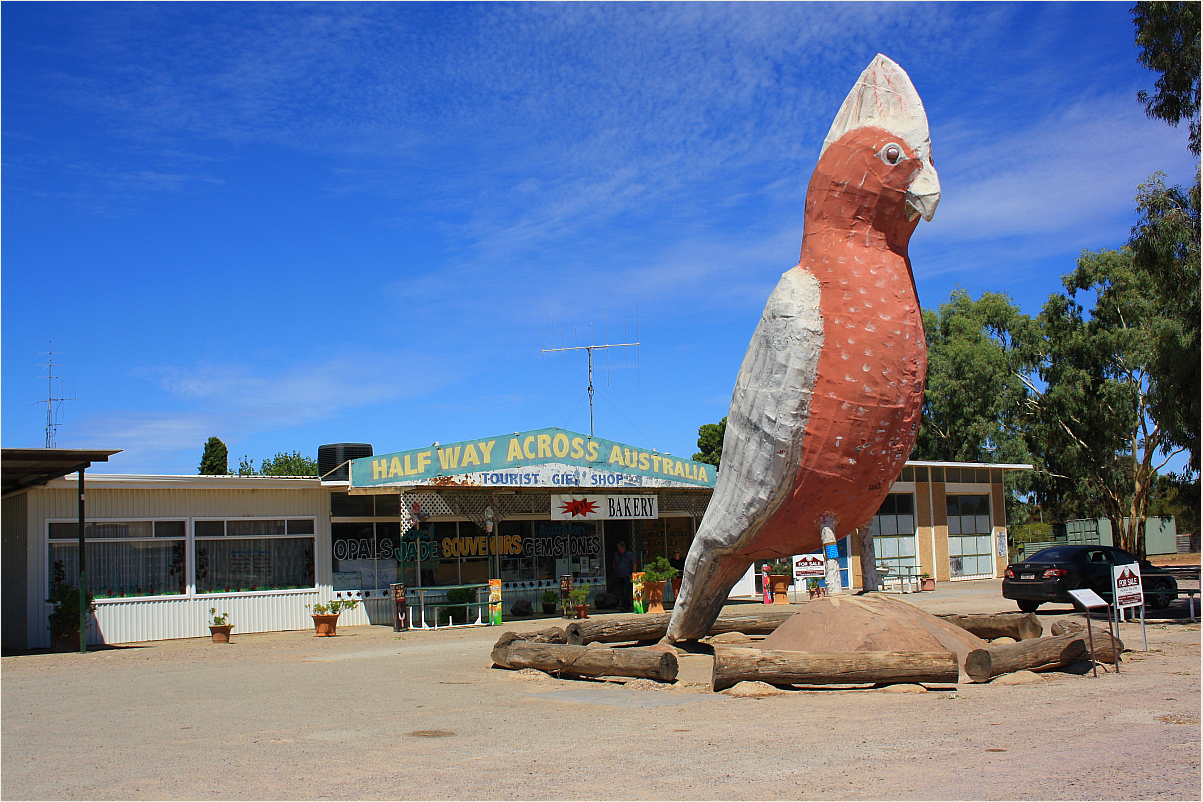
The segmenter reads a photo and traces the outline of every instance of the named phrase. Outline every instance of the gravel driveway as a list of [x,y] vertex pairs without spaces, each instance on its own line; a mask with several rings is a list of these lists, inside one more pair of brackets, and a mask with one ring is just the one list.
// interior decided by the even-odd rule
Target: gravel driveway
[[[502,628],[399,633],[385,627],[340,628],[340,637],[317,639],[307,632],[237,635],[226,647],[198,639],[137,644],[88,654],[21,654],[0,659],[1,793],[4,799],[459,799],[463,798],[774,799],[1200,799],[1200,638],[1198,625],[1176,620],[1148,625],[1150,651],[1130,653],[1119,674],[1048,674],[1034,684],[931,686],[924,692],[822,689],[761,698],[734,698],[693,686],[663,689],[646,680],[627,688],[616,682],[559,680],[540,673],[490,669],[489,650]],[[1012,611],[995,582],[943,583],[937,591],[902,597],[934,613]],[[1121,635],[1129,648],[1141,647],[1139,625],[1125,624]],[[1046,629],[1070,608],[1041,609]],[[531,620],[505,626],[530,631],[557,621]]]

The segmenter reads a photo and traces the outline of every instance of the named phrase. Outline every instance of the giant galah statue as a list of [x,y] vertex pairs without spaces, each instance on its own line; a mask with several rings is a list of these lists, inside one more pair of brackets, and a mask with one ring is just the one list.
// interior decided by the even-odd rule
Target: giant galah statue
[[921,413],[926,367],[925,336],[907,248],[920,217],[931,220],[940,196],[925,112],[908,75],[891,60],[879,54],[858,78],[829,131],[807,191],[801,255],[798,265],[784,273],[767,303],[741,365],[729,411],[717,486],[686,559],[680,599],[674,609],[666,641],[705,637],[732,589],[753,561],[810,552],[869,522],[898,476],[914,444]]

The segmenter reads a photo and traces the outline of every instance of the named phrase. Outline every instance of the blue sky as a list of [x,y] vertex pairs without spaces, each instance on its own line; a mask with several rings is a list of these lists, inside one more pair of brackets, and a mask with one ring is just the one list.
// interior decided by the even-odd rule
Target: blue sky
[[124,449],[103,472],[194,474],[210,434],[256,460],[293,449],[314,457],[321,442],[370,442],[379,453],[547,426],[589,431],[585,367],[540,357],[553,329],[579,341],[620,341],[640,335],[637,371],[616,351],[597,373],[596,432],[603,437],[688,457],[696,450],[697,427],[725,416],[740,360],[771,288],[799,256],[805,190],[827,128],[859,72],[881,51],[907,70],[926,106],[943,195],[933,223],[920,223],[909,248],[922,305],[935,309],[955,289],[1003,291],[1034,315],[1082,250],[1119,246],[1127,239],[1137,185],[1158,169],[1182,185],[1194,178],[1186,132],[1146,118],[1135,94],[1156,79],[1137,63],[1128,2],[1051,4],[368,4],[6,3],[1,6],[3,107],[2,438],[6,447],[44,444],[47,340],[62,378],[59,447]]

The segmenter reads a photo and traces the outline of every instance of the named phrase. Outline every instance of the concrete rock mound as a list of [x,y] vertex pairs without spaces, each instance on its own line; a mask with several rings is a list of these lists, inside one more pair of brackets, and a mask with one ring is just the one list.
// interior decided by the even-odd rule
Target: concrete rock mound
[[897,598],[878,593],[859,596],[838,596],[821,598],[809,602],[762,641],[752,645],[765,650],[820,652],[846,652],[869,651],[909,652],[951,651],[956,653],[963,672],[968,654],[987,645],[985,640]]

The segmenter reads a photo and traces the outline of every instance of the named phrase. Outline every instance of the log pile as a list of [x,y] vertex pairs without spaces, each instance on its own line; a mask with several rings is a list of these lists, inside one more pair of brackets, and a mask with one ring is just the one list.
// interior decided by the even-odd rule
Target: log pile
[[[1123,642],[1117,635],[1109,635],[1108,630],[1104,628],[1092,627],[1092,631],[1094,646],[1094,658],[1096,662],[1111,663],[1117,662],[1115,654],[1122,654],[1125,649]],[[1076,634],[1090,642],[1083,622],[1071,619],[1061,619],[1051,627],[1052,635]],[[1114,649],[1111,643],[1114,638]]]
[[1084,659],[1089,655],[1085,639],[1076,633],[1051,637],[1032,639],[1009,644],[993,645],[971,652],[966,659],[965,668],[970,678],[977,682],[985,682],[999,675],[1024,670],[1038,670],[1059,667]]

